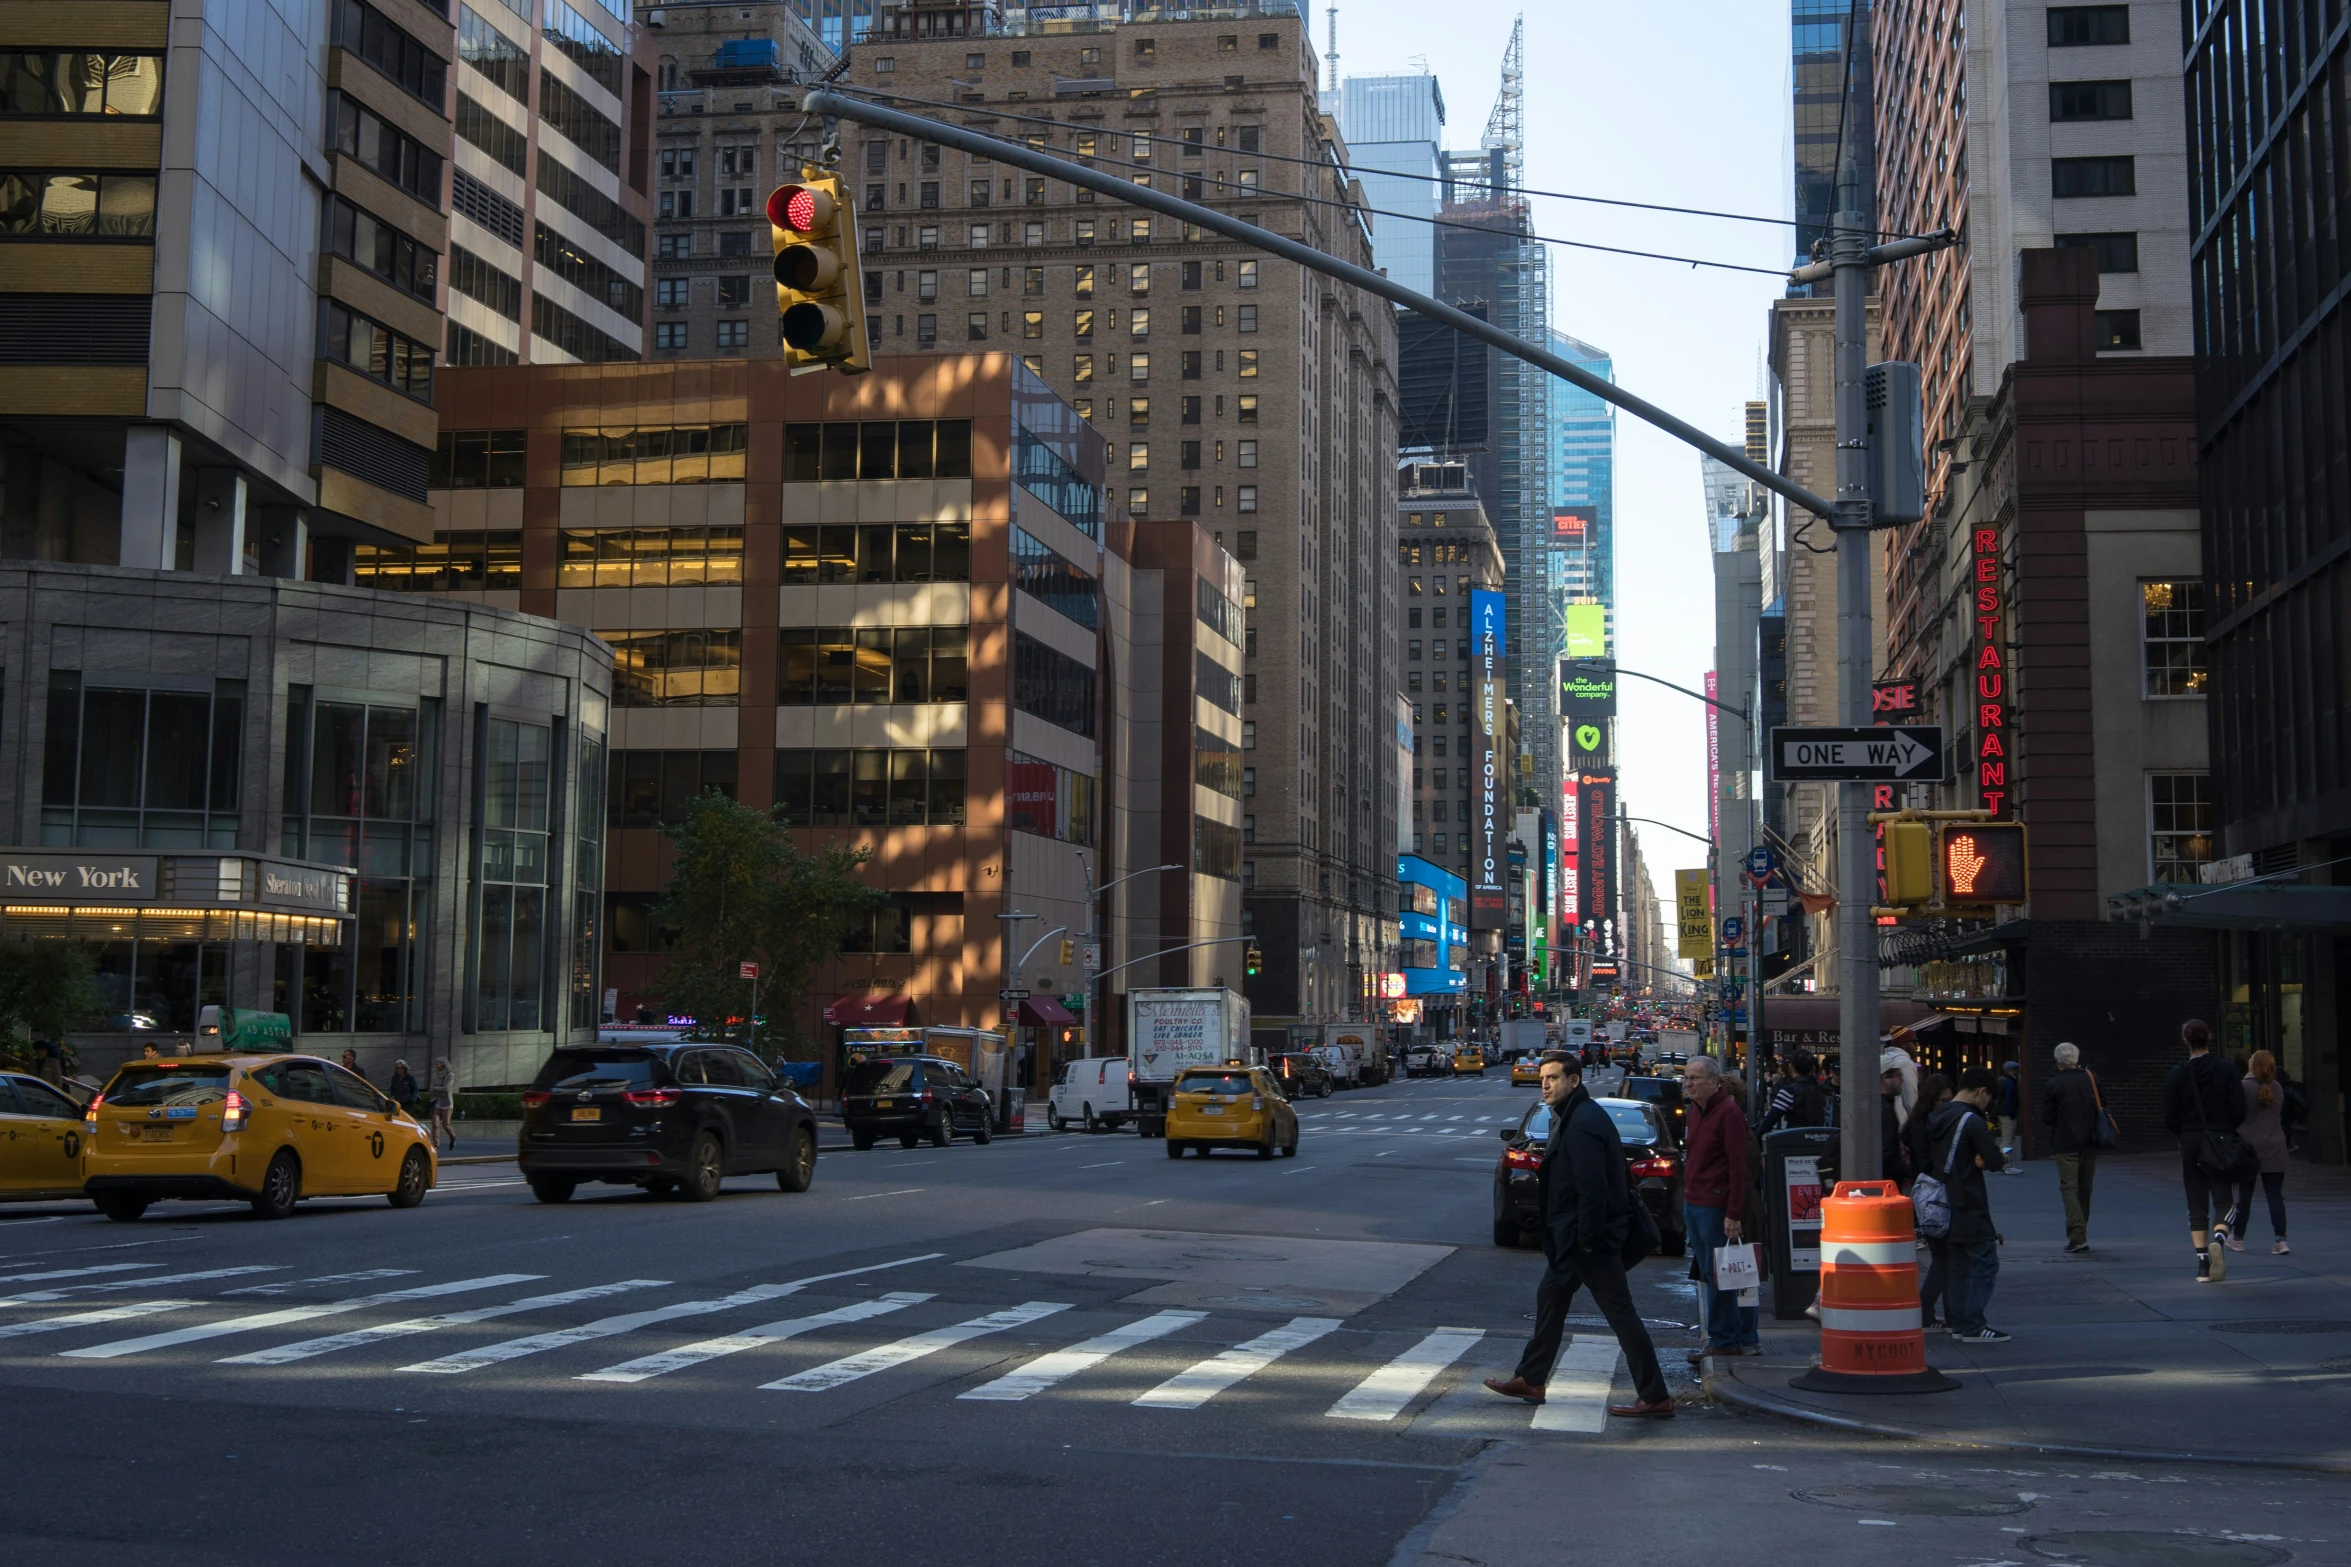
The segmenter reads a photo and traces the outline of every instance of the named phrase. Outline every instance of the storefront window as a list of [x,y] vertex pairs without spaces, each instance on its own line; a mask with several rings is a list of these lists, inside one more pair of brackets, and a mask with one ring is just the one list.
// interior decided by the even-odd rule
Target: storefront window
[[476,873],[479,890],[474,1027],[480,1032],[545,1028],[546,940],[550,870],[553,733],[549,726],[485,717],[481,750],[481,847]]

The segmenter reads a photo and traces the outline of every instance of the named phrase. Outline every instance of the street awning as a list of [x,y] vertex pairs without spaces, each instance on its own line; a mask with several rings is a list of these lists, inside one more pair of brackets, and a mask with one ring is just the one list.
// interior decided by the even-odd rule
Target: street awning
[[823,1008],[823,1020],[828,1024],[847,1027],[870,1026],[900,1026],[911,1022],[912,1001],[908,998],[895,996],[845,996]]
[[1078,1020],[1055,998],[1048,996],[1032,996],[1021,1001],[1018,1006],[1018,1018],[1021,1023],[1043,1026],[1055,1026],[1074,1023]]

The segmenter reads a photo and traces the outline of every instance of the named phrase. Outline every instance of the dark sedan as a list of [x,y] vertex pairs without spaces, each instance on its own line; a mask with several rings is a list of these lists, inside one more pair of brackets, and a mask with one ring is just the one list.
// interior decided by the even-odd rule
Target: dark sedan
[[955,1063],[936,1056],[873,1057],[851,1065],[843,1082],[841,1098],[843,1119],[856,1149],[868,1150],[880,1135],[896,1135],[904,1148],[915,1148],[926,1136],[936,1147],[948,1147],[959,1128],[981,1145],[990,1141],[994,1106],[987,1092]]
[[752,1053],[727,1044],[677,1043],[569,1047],[554,1051],[525,1095],[517,1161],[538,1200],[560,1204],[587,1181],[637,1186],[655,1194],[706,1202],[717,1196],[726,1175],[773,1173],[781,1190],[800,1193],[811,1185],[818,1146],[813,1109]]
[[[1683,1206],[1683,1164],[1679,1140],[1657,1105],[1624,1098],[1598,1098],[1593,1100],[1609,1114],[1624,1146],[1630,1180],[1657,1223],[1663,1255],[1682,1255],[1686,1242]],[[1538,1100],[1515,1125],[1499,1132],[1506,1144],[1495,1171],[1493,1236],[1496,1246],[1538,1245],[1539,1210],[1538,1172],[1553,1122],[1550,1107]]]

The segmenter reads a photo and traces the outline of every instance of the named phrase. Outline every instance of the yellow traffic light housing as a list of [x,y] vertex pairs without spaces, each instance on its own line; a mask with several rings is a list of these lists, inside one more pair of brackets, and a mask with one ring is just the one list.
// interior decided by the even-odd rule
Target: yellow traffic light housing
[[1945,823],[1941,834],[1940,865],[1946,901],[1954,905],[1979,906],[2025,903],[2029,897],[2026,828],[2019,822]]
[[1894,821],[1883,824],[1883,861],[1886,904],[1900,909],[1925,905],[1933,897],[1935,864],[1932,831],[1924,821]]
[[1059,964],[1065,967],[1074,963],[1076,955],[1076,944],[1073,938],[1063,938],[1059,944]]
[[853,374],[871,369],[863,293],[860,281],[853,202],[838,175],[805,165],[799,182],[778,186],[767,202],[785,361],[795,373],[829,367]]

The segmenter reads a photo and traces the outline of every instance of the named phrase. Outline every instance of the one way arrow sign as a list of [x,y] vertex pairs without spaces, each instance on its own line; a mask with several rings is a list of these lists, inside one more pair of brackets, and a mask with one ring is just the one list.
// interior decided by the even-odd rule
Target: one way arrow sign
[[1942,728],[1927,726],[1860,728],[1774,728],[1770,733],[1770,776],[1773,781],[1896,782],[1949,782]]

